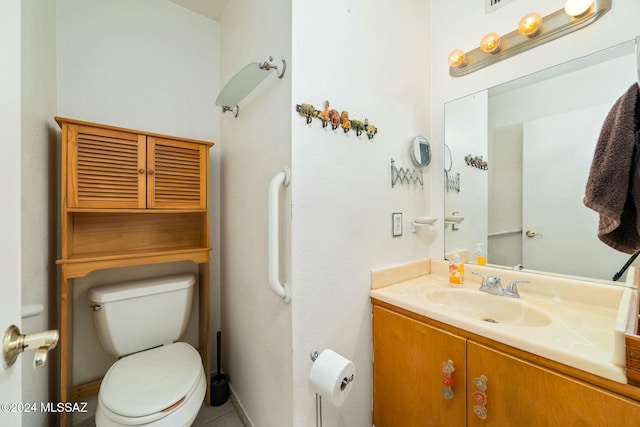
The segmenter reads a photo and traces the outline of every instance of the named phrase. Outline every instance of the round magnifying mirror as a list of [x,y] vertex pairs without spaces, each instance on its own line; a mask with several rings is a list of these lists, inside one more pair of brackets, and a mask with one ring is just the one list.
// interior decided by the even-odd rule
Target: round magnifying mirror
[[430,164],[431,158],[431,152],[430,145],[428,141],[425,137],[421,136],[416,136],[413,140],[410,146],[410,151],[411,157],[416,166],[424,167]]
[[452,158],[450,149],[448,145],[444,144],[445,151],[444,160],[444,166],[445,172],[447,172],[451,171],[452,165]]

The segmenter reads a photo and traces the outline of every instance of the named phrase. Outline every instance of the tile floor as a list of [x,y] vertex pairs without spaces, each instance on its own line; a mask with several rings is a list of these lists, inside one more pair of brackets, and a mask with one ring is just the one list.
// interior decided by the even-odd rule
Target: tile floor
[[[213,406],[207,407],[203,405],[192,426],[193,427],[245,427],[245,426],[235,409],[231,399],[229,399],[226,403],[220,406],[216,407]],[[95,423],[92,419],[73,425],[76,427],[95,427]]]
[[245,426],[235,409],[230,398],[225,404],[217,407],[211,406],[209,407],[203,406],[200,411],[194,422],[193,427],[245,427]]

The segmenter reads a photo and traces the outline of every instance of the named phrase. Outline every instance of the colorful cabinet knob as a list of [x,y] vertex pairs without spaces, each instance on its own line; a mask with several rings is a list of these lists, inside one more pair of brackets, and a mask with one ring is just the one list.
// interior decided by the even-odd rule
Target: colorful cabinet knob
[[442,363],[443,379],[442,395],[445,399],[449,400],[454,398],[454,393],[452,388],[454,384],[454,381],[451,374],[455,369],[452,360],[448,360]]
[[473,393],[473,397],[474,399],[478,404],[483,406],[486,405],[487,399],[487,398],[486,394],[482,391],[476,391]]
[[454,385],[454,381],[452,377],[450,375],[446,375],[446,373],[443,377],[443,384],[448,387],[452,387]]
[[487,387],[486,385],[487,381],[487,379],[485,375],[480,375],[479,377],[475,377],[473,381],[477,389],[481,391],[485,391]]
[[485,406],[481,405],[475,405],[473,409],[474,413],[482,420],[485,420],[487,417],[487,411]]
[[473,394],[473,398],[477,404],[473,408],[473,412],[482,420],[486,420],[488,413],[486,408],[487,400],[487,396],[486,392],[487,386],[487,378],[485,375],[481,375],[473,379],[473,382],[477,389]]
[[454,393],[451,387],[448,387],[444,386],[446,387],[442,387],[442,395],[444,399],[450,400],[454,398]]
[[442,371],[446,374],[450,374],[455,370],[453,362],[454,361],[448,360],[444,362],[442,362]]

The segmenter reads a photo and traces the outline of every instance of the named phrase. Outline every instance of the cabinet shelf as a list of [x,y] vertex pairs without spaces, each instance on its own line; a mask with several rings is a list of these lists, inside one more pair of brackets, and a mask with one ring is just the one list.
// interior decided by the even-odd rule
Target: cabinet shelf
[[95,254],[91,256],[74,257],[65,259],[60,259],[55,262],[62,267],[67,278],[76,278],[83,277],[95,270],[162,263],[185,261],[191,261],[197,264],[206,263],[209,261],[210,247],[195,248],[168,250],[149,252],[135,251],[112,254]]

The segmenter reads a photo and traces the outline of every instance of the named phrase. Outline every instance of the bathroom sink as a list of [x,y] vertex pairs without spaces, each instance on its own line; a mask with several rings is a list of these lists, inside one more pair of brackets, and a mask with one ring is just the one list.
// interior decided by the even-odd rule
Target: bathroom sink
[[469,317],[490,323],[506,323],[520,326],[535,327],[545,326],[551,324],[551,318],[541,310],[530,306],[522,300],[505,297],[500,297],[473,289],[442,288],[424,289],[423,295],[427,302],[449,310],[453,315]]

